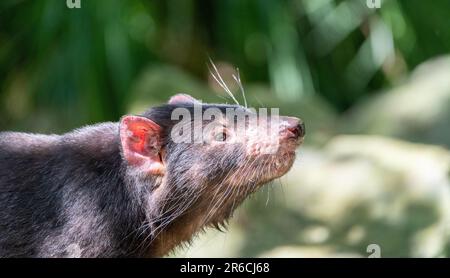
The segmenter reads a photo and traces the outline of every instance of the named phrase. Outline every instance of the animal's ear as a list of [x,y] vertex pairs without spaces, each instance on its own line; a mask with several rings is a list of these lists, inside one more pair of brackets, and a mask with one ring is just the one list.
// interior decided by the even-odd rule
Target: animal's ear
[[162,161],[160,152],[162,144],[161,134],[162,128],[157,124],[151,120],[144,117],[134,116],[125,116],[121,119],[120,126],[120,138],[124,157],[130,166],[134,166],[145,173],[155,175],[163,175],[165,171],[165,167]]
[[177,94],[173,96],[172,96],[169,101],[168,104],[174,104],[187,103],[189,104],[200,103],[198,100],[187,94]]

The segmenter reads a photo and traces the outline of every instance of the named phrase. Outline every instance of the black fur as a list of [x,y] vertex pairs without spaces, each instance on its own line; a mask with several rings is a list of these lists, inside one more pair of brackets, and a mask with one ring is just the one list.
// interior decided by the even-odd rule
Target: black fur
[[[183,103],[175,105],[169,104],[150,109],[142,115],[162,126],[162,145],[165,152],[164,161],[166,172],[164,177],[144,175],[135,171],[123,157],[118,123],[106,123],[85,127],[63,135],[37,135],[7,132],[0,133],[0,257],[138,257],[163,255],[182,243],[190,240],[191,236],[206,226],[219,227],[231,215],[233,211],[257,186],[274,178],[279,174],[270,174],[274,167],[273,163],[274,156],[260,156],[252,160],[246,157],[244,148],[241,144],[209,145],[188,143],[174,144],[169,135],[176,121],[171,120],[172,110],[181,106],[193,113],[193,104]],[[212,107],[219,108],[224,114],[226,108],[244,108],[228,105],[203,105],[203,110]],[[278,155],[278,159],[286,161],[286,157]]]
[[[0,133],[0,257],[56,257],[71,256],[73,245],[80,249],[81,255],[86,257],[151,256],[152,228],[159,225],[156,220],[152,223],[148,218],[157,218],[159,214],[164,214],[164,206],[173,209],[176,204],[182,205],[180,201],[167,199],[164,201],[152,199],[152,192],[157,183],[153,178],[132,176],[128,172],[126,162],[122,159],[118,123],[105,123],[83,128],[61,136],[55,135],[49,136],[7,132]],[[164,143],[167,149],[167,164],[169,175],[168,179],[173,179],[164,190],[176,196],[188,190],[184,188],[200,177],[181,177],[184,171],[203,158],[200,154],[193,158],[192,152],[182,151],[190,147],[172,144],[168,135],[174,123],[170,118],[172,110],[179,106],[165,105],[150,110],[143,115],[162,126],[165,132]],[[209,171],[205,176],[216,174]]]
[[145,217],[142,206],[142,202],[131,184],[127,184],[123,160],[121,158],[117,123],[107,123],[81,129],[62,136],[47,136],[16,133],[0,133],[0,257],[31,257],[35,256],[58,257],[66,256],[68,245],[77,244],[84,252],[84,256],[128,256],[138,255],[130,250],[135,231]]

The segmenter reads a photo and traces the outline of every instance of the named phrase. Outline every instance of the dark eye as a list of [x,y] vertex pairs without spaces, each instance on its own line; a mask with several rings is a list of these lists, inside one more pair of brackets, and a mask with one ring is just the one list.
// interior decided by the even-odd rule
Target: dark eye
[[225,131],[221,131],[221,132],[216,133],[214,137],[214,140],[219,142],[223,142],[226,141],[227,137],[227,135]]

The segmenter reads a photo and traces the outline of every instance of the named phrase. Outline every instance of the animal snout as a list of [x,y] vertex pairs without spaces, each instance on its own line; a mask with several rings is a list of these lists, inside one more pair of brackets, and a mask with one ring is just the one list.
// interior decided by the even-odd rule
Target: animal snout
[[283,117],[286,124],[285,123],[285,128],[283,131],[287,138],[299,139],[305,136],[305,126],[303,122],[303,121],[298,118],[292,117]]

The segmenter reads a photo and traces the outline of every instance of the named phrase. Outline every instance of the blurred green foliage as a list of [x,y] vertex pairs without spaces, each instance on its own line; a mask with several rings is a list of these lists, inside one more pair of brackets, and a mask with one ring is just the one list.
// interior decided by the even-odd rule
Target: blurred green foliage
[[[262,190],[239,210],[221,246],[213,233],[206,235],[184,254],[178,251],[177,256],[366,256],[366,246],[373,243],[380,244],[384,256],[450,256],[450,240],[450,153],[450,131],[448,127],[450,108],[450,0],[382,0],[380,9],[370,9],[364,0],[272,0],[250,1],[232,0],[210,1],[178,0],[81,0],[81,9],[68,9],[65,0],[1,0],[0,5],[0,130],[16,130],[45,133],[66,131],[87,124],[103,121],[117,121],[124,113],[139,113],[150,106],[166,101],[173,93],[184,92],[209,102],[231,101],[211,79],[207,64],[210,56],[240,100],[240,95],[230,76],[235,67],[239,68],[250,106],[280,107],[281,113],[302,117],[307,126],[307,139],[298,160],[288,175]],[[278,183],[287,183],[284,190]],[[342,133],[354,135],[341,138]]]
[[[300,103],[309,95],[320,95],[337,111],[344,111],[369,94],[401,81],[410,70],[428,58],[447,53],[450,47],[450,31],[447,13],[450,7],[449,0],[434,0],[433,4],[420,0],[383,0],[381,9],[368,9],[365,0],[353,0],[241,1],[237,0],[215,1],[173,0],[163,1],[125,0],[105,1],[81,0],[82,9],[68,9],[65,0],[2,0],[0,5],[0,129],[25,129],[37,131],[59,131],[98,121],[115,120],[128,111],[133,98],[131,91],[141,73],[150,66],[157,68],[169,64],[184,72],[193,79],[203,82],[209,77],[206,64],[208,55],[216,61],[225,61],[239,68],[245,84],[268,84],[273,96],[290,103]],[[157,101],[162,101],[175,91],[147,91]]]

